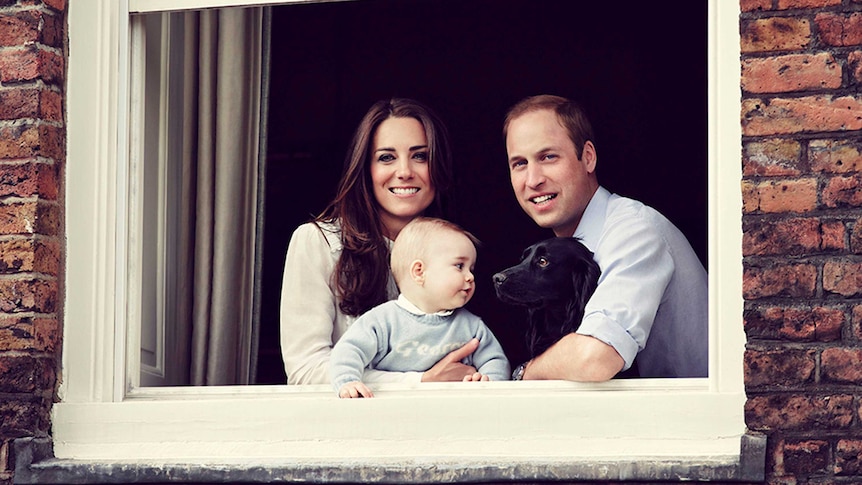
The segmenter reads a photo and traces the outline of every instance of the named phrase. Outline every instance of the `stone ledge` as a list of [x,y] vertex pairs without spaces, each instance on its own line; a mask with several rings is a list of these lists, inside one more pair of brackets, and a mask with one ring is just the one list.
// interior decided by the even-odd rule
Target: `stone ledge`
[[133,462],[89,462],[54,458],[50,439],[25,438],[16,440],[14,445],[16,465],[14,483],[29,484],[166,483],[227,483],[234,482],[257,483],[283,482],[324,483],[441,483],[466,482],[519,482],[603,480],[628,481],[734,481],[759,482],[764,479],[766,436],[748,432],[742,439],[739,460],[706,457],[681,459],[661,458],[633,461],[629,459],[572,461],[532,459],[479,459],[443,457],[439,458],[391,459],[383,458],[370,460],[354,459],[315,461],[308,460],[259,463],[242,462],[209,464]]

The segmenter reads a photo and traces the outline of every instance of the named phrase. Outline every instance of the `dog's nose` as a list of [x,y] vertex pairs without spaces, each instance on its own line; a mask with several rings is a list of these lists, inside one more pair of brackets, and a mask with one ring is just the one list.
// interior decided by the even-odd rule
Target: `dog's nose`
[[493,280],[495,284],[496,285],[500,285],[505,282],[506,278],[505,274],[501,273],[498,273],[493,275]]

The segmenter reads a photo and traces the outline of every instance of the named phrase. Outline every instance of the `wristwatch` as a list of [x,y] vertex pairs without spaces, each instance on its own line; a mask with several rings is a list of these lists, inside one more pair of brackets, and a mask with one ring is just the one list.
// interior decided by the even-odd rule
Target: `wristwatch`
[[514,370],[512,374],[512,380],[517,381],[523,380],[524,373],[527,365],[530,362],[528,361],[517,366]]

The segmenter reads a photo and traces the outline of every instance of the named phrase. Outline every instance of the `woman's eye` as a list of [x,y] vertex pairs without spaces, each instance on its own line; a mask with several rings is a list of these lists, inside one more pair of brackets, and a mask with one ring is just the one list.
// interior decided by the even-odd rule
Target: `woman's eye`
[[396,158],[392,155],[387,153],[384,153],[379,156],[377,160],[380,162],[389,162],[394,160]]
[[548,266],[549,262],[545,257],[539,257],[537,261],[537,265],[544,268],[544,267]]
[[418,152],[413,155],[414,159],[423,161],[427,161],[428,159],[428,153],[426,152]]

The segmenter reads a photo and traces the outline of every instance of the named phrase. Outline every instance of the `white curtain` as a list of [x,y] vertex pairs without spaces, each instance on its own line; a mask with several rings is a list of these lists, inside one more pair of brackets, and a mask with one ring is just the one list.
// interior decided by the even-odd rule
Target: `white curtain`
[[187,382],[192,385],[220,385],[247,384],[253,381],[256,355],[253,303],[255,231],[260,124],[263,13],[261,8],[232,8],[184,13],[183,116],[182,184],[179,210],[178,305],[178,348],[191,350],[178,359],[181,369],[188,369]]

